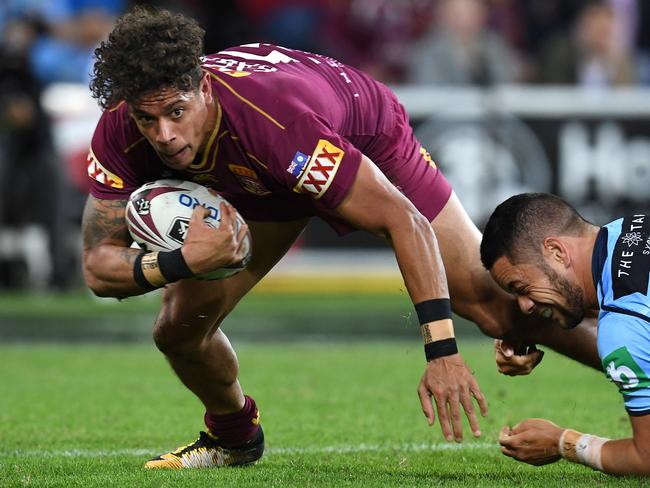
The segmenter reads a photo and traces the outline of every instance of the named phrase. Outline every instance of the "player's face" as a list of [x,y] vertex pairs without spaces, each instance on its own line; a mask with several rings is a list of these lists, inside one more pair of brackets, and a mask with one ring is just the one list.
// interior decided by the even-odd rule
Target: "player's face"
[[131,113],[140,131],[152,146],[164,164],[175,170],[183,170],[190,166],[198,153],[203,148],[214,123],[211,94],[205,91],[205,77],[198,90],[187,92],[172,88],[161,89],[144,96],[131,106]]
[[585,314],[584,305],[584,293],[582,289],[568,280],[546,264],[539,266],[531,264],[512,264],[505,256],[497,260],[490,271],[493,278],[505,291],[514,295],[522,312],[526,314],[537,314],[541,317],[551,320],[564,328],[570,328],[575,326],[583,320]]

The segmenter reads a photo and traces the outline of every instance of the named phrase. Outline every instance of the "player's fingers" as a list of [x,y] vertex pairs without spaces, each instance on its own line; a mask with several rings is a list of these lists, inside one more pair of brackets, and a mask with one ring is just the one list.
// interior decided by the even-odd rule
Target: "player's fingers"
[[468,420],[473,434],[476,437],[480,437],[481,433],[479,424],[469,390],[465,389],[466,390],[461,391],[460,400],[462,406],[465,411]]
[[502,361],[497,360],[498,368],[500,373],[511,376],[530,374],[534,368],[541,360],[542,351],[535,350],[534,352],[524,355],[516,355]]
[[450,426],[450,421],[449,414],[447,408],[447,398],[440,393],[433,392],[433,397],[435,401],[436,405],[436,410],[438,415],[438,419],[444,436],[447,441],[453,441],[452,430]]
[[505,455],[516,459],[517,457],[517,455],[516,450],[513,449],[508,447],[502,446],[501,447],[501,452]]
[[530,374],[535,367],[541,362],[544,352],[533,347],[533,349],[529,349],[529,351],[526,355],[521,357],[521,374]]
[[518,435],[527,430],[528,420],[530,419],[527,419],[514,425],[511,430],[512,431],[512,435]]
[[191,221],[203,222],[204,219],[210,215],[210,210],[208,210],[205,206],[201,205],[196,205],[193,210],[191,218]]
[[423,412],[430,426],[433,425],[435,418],[435,413],[432,404],[429,392],[423,382],[421,382],[418,388],[418,394]]
[[454,436],[454,440],[457,442],[462,442],[463,437],[462,430],[462,415],[460,409],[461,404],[458,393],[454,392],[450,396],[448,402],[452,428]]
[[226,231],[234,232],[236,216],[236,212],[234,208],[230,205],[224,202],[220,202],[220,208],[221,218],[219,226],[222,229]]
[[510,344],[504,341],[499,339],[495,339],[495,348],[497,355],[500,355],[506,358],[513,356],[514,352],[514,347]]
[[520,357],[515,356],[510,358],[506,361],[498,363],[498,368],[500,373],[505,375],[514,376],[518,375],[527,374],[526,369],[526,364],[527,360]]
[[470,391],[472,395],[475,399],[479,406],[482,417],[486,417],[489,413],[487,399],[483,394],[478,383],[475,379],[470,387]]
[[509,426],[505,426],[500,429],[499,433],[498,440],[501,445],[506,445],[506,447],[509,443],[511,434],[511,430]]
[[245,239],[248,233],[249,228],[247,224],[244,223],[240,225],[240,226],[236,236],[236,239],[239,244],[239,247],[242,248],[245,243]]
[[240,260],[243,260],[246,256],[245,248],[247,243],[246,240],[246,236],[248,232],[248,226],[245,224],[241,224],[240,228],[236,237],[237,241],[237,248],[236,253]]
[[533,357],[533,362],[531,370],[539,364],[542,360],[544,355],[544,351],[540,350],[539,350],[535,348],[533,352],[532,351]]

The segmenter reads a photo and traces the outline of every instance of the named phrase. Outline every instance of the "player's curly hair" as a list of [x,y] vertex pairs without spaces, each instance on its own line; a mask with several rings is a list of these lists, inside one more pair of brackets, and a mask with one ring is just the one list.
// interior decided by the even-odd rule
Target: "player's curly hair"
[[203,55],[203,40],[205,32],[195,20],[166,10],[140,6],[136,7],[118,19],[107,41],[103,41],[94,52],[95,60],[90,88],[93,97],[97,99],[101,107],[107,108],[121,101],[134,102],[144,95],[161,88],[173,88],[189,92],[198,87],[202,75],[199,58]]

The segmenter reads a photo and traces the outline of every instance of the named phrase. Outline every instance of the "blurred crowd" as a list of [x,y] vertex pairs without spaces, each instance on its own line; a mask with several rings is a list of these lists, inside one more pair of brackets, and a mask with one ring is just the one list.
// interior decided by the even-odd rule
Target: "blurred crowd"
[[[135,3],[160,6],[195,16],[206,30],[206,53],[238,44],[261,41],[326,54],[357,67],[390,84],[429,84],[466,85],[486,87],[504,83],[557,84],[590,87],[650,85],[650,2],[641,0],[222,0],[218,2],[201,0],[135,2],[127,0],[0,0],[0,288],[31,286],[30,280],[41,280],[38,286],[48,289],[64,289],[78,282],[78,249],[70,241],[78,236],[68,230],[77,229],[83,205],[83,189],[75,187],[54,147],[51,124],[41,104],[43,90],[55,82],[89,83],[94,48],[109,33],[116,17]],[[41,229],[46,235],[48,263],[39,262],[36,247],[27,260],[20,254],[34,237],[33,229]],[[47,272],[29,272],[28,268],[47,268]]]

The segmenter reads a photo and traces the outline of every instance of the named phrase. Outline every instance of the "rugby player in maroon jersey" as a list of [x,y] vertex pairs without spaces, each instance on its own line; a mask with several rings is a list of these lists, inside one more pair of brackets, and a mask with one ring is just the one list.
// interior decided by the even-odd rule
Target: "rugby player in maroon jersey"
[[[426,367],[418,388],[422,409],[430,425],[437,416],[446,439],[462,440],[462,408],[475,436],[481,435],[473,400],[485,416],[488,404],[456,347],[449,296],[455,312],[472,320],[489,336],[503,337],[516,310],[514,301],[494,284],[479,262],[480,235],[434,162],[413,135],[405,111],[388,88],[351,67],[327,57],[266,44],[241,45],[209,56],[203,56],[203,31],[194,20],[168,12],[137,7],[119,19],[108,40],[97,49],[91,91],[105,110],[93,136],[89,156],[90,193],[83,217],[83,269],[88,286],[99,296],[132,297],[164,285],[163,305],[154,328],[154,342],[165,355],[179,378],[204,404],[206,429],[196,442],[147,462],[147,468],[207,467],[256,462],[263,453],[263,436],[256,404],[239,386],[237,356],[219,325],[236,304],[285,254],[313,215],[325,219],[340,235],[358,228],[389,240],[418,317],[425,344]],[[245,271],[222,281],[200,281],[192,277],[242,260],[241,243],[246,231],[234,232],[234,209],[224,205],[222,226],[215,230],[202,222],[207,209],[196,207],[184,245],[177,251],[144,254],[131,246],[123,211],[130,193],[145,182],[168,176],[199,182],[220,192],[246,219],[253,241],[253,258]]]

